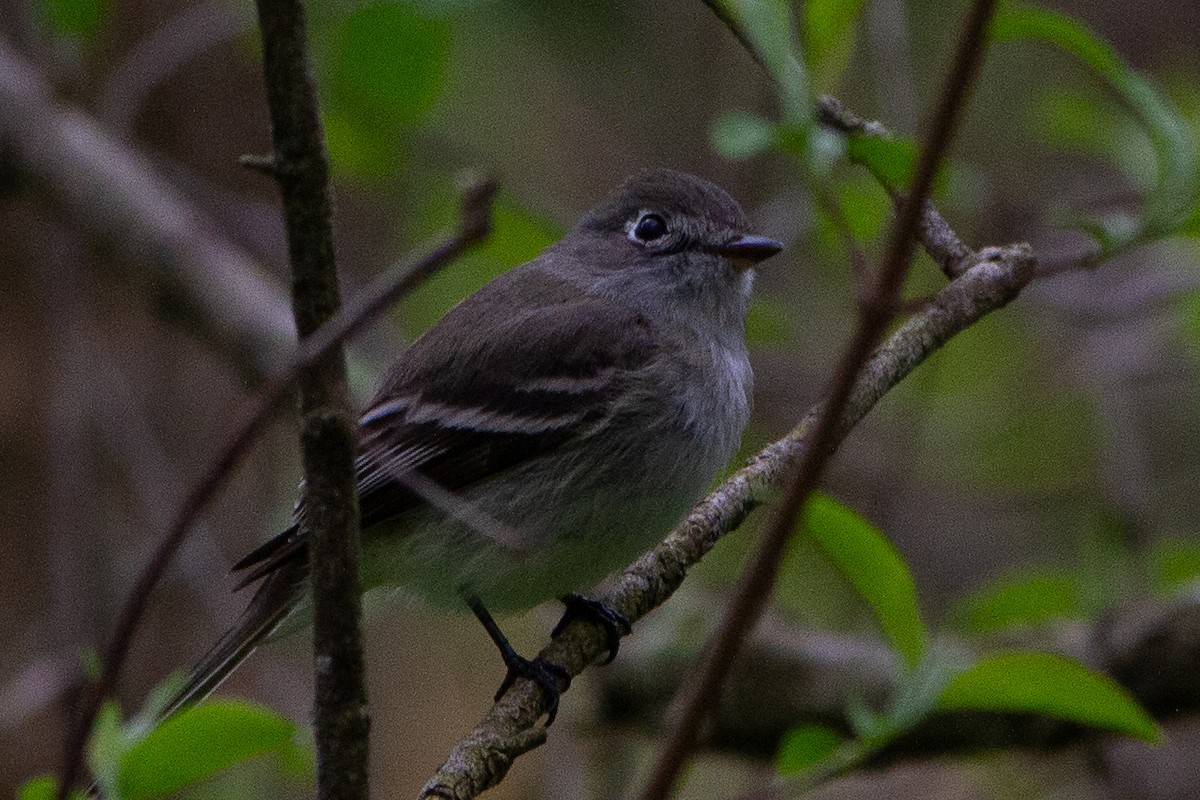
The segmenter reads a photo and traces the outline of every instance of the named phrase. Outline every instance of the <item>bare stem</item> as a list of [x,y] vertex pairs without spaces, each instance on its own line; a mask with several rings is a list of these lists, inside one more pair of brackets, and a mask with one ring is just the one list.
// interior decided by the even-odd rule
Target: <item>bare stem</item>
[[858,326],[840,361],[833,386],[803,458],[785,482],[784,495],[752,561],[743,574],[695,679],[683,689],[684,702],[641,797],[645,800],[660,800],[667,797],[698,743],[702,723],[720,699],[728,673],[745,640],[759,618],[772,591],[784,548],[791,537],[797,513],[817,486],[840,437],[837,431],[859,375],[893,315],[910,262],[921,219],[935,176],[948,147],[982,59],[987,24],[995,8],[995,0],[976,0],[969,14],[920,155],[912,187],[902,202],[891,230],[886,257],[867,301],[860,306]]
[[491,228],[491,205],[497,189],[494,183],[486,181],[470,185],[464,194],[459,229],[416,261],[408,260],[373,281],[358,301],[349,306],[298,345],[285,367],[262,386],[253,405],[200,479],[182,499],[123,606],[111,640],[104,653],[100,677],[90,692],[85,692],[66,738],[59,787],[61,800],[78,775],[87,738],[102,702],[114,688],[152,593],[186,537],[197,516],[228,479],[297,382],[301,369],[323,358],[332,348],[356,333],[402,297],[489,235]]
[[[304,489],[299,524],[307,543],[312,600],[315,677],[314,720],[317,757],[317,796],[323,800],[368,800],[369,722],[361,629],[361,541],[355,467],[357,447],[356,422],[348,392],[345,360],[340,344],[334,344],[325,356],[300,370],[298,385]],[[291,263],[293,316],[301,339],[310,336],[336,313],[341,305],[334,248],[328,157],[308,58],[305,13],[302,0],[257,0],[266,95],[272,121],[274,177],[280,187]]]

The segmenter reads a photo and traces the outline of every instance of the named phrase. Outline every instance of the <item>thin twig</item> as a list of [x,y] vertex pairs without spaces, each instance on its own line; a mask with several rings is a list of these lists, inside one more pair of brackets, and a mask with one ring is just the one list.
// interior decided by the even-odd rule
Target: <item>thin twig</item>
[[147,605],[149,597],[181,545],[196,517],[224,484],[294,386],[302,368],[325,356],[333,347],[357,333],[390,306],[487,236],[491,230],[491,205],[498,187],[491,181],[484,181],[471,184],[464,193],[458,230],[415,262],[405,261],[373,281],[357,301],[343,308],[335,317],[298,345],[286,365],[263,385],[243,422],[234,430],[198,483],[185,494],[127,599],[103,659],[101,674],[92,691],[85,692],[74,725],[68,730],[59,792],[72,785],[78,775],[83,749],[100,705],[113,689]]
[[[958,236],[931,201],[927,197],[918,223],[917,236],[927,253],[939,266],[947,277],[952,279],[958,275],[971,253],[970,249]],[[846,109],[838,99],[826,94],[819,99],[817,107],[817,119],[823,125],[848,135],[856,134],[886,138],[891,138],[891,133],[880,122],[863,119]],[[896,191],[888,191],[894,203],[899,207],[904,199],[904,195]]]
[[745,639],[756,623],[772,591],[784,548],[790,540],[796,515],[819,482],[838,440],[837,428],[861,370],[892,317],[910,263],[923,212],[937,172],[950,143],[982,59],[986,28],[995,7],[995,0],[976,0],[969,14],[940,96],[908,196],[902,201],[890,235],[887,254],[868,301],[861,306],[859,324],[840,361],[835,380],[809,447],[805,450],[803,459],[787,480],[784,495],[752,561],[743,574],[696,677],[684,690],[682,708],[644,790],[640,796],[643,800],[660,800],[668,795],[698,742],[702,723],[720,699],[725,680]]

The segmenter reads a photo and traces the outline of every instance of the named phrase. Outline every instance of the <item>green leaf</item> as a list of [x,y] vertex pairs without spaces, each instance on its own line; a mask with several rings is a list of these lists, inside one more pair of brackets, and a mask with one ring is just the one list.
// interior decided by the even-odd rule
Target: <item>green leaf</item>
[[1185,220],[1179,232],[1180,234],[1191,237],[1200,237],[1200,205],[1199,204]]
[[898,551],[882,533],[851,509],[824,495],[814,495],[805,507],[802,525],[872,609],[891,645],[901,654],[908,666],[915,667],[920,661],[925,650],[926,632],[917,604],[915,583]]
[[57,793],[58,782],[54,776],[44,775],[29,780],[19,788],[17,796],[18,800],[54,800]]
[[1078,618],[1084,615],[1078,578],[1062,573],[1045,573],[1002,580],[969,598],[962,606],[959,615],[970,629],[980,632],[993,631],[1020,625],[1031,625],[1064,618]]
[[1132,232],[1110,231],[1100,241],[1110,252],[1137,242],[1173,234],[1182,227],[1200,197],[1200,172],[1195,141],[1186,123],[1172,104],[1145,78],[1125,64],[1110,45],[1096,36],[1081,23],[1065,14],[1017,2],[1007,2],[994,15],[990,35],[997,42],[1032,38],[1050,43],[1076,56],[1107,81],[1149,135],[1158,163],[1156,187],[1147,198],[1139,223]]
[[1072,660],[1056,655],[1041,653],[1012,653],[988,657],[956,676],[942,693],[938,707],[948,710],[972,710],[1035,713],[1122,733],[1152,743],[1160,742],[1161,734],[1156,724],[1143,708],[1115,681]]
[[[837,200],[840,204],[846,222],[854,239],[860,242],[870,242],[878,239],[884,231],[893,206],[885,191],[881,190],[880,183],[871,176],[856,172],[846,180],[839,182],[836,189]],[[830,230],[836,238],[837,232]]]
[[380,126],[373,125],[368,117],[352,109],[338,108],[335,103],[323,113],[326,142],[332,167],[339,178],[348,177],[365,180],[382,180],[393,174],[397,164],[398,141],[394,131]]
[[1090,93],[1066,87],[1056,86],[1045,89],[1032,101],[1030,112],[1030,126],[1039,138],[1076,153],[1082,153],[1111,161],[1133,185],[1143,190],[1152,190],[1157,161],[1148,135],[1134,120]]
[[917,146],[911,139],[905,138],[888,139],[874,135],[862,133],[853,133],[847,139],[847,155],[851,162],[863,166],[889,191],[901,191],[912,183],[918,156]]
[[724,5],[736,20],[777,85],[779,90],[784,121],[806,129],[814,116],[808,88],[808,80],[802,60],[799,56],[800,47],[793,34],[790,5],[785,0],[723,0]]
[[213,701],[189,708],[167,719],[127,752],[121,764],[118,785],[122,800],[148,800],[164,796],[233,764],[289,745],[296,728],[293,722],[263,707],[236,701]]
[[848,64],[852,53],[855,39],[853,29],[865,4],[862,0],[807,0],[803,6],[804,49],[811,76],[819,91],[829,90]]
[[108,9],[108,0],[45,0],[45,8],[48,20],[56,32],[61,35],[76,36],[86,42],[91,42]]
[[715,150],[724,157],[733,160],[740,160],[760,154],[770,148],[776,141],[774,126],[756,115],[738,111],[732,111],[724,114],[717,119],[712,130],[712,143]]
[[93,726],[92,736],[88,747],[87,758],[89,768],[105,796],[119,797],[117,789],[117,778],[123,758],[130,744],[121,728],[119,707],[113,702],[109,701],[102,706]]
[[362,8],[344,19],[333,49],[331,85],[335,107],[354,109],[378,127],[389,128],[418,121],[427,114],[440,95],[444,85],[449,54],[450,36],[448,24],[443,20],[418,14],[404,3],[382,3]]
[[1172,540],[1158,543],[1151,553],[1154,587],[1163,594],[1173,595],[1200,582],[1200,543],[1181,540]]
[[[56,777],[51,775],[44,775],[30,779],[18,789],[17,800],[53,800],[57,797],[58,781]],[[69,793],[70,800],[88,800],[83,792],[75,790]]]
[[797,774],[808,770],[832,754],[837,747],[843,743],[844,739],[840,734],[824,726],[804,725],[788,731],[782,738],[775,760],[776,771],[781,775],[786,776]]
[[298,785],[305,787],[314,787],[316,780],[316,755],[312,729],[306,726],[299,726],[291,741],[277,751],[279,765],[284,774]]

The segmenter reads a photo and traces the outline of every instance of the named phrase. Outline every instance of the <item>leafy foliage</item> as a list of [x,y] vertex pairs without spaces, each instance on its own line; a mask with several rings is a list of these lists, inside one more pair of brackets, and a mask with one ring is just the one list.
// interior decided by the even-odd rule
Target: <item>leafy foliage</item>
[[865,5],[864,0],[810,0],[803,4],[803,19],[804,49],[808,66],[813,82],[820,91],[828,90],[846,68],[853,52],[854,38],[854,27]]
[[1113,680],[1065,657],[1044,653],[1011,653],[987,657],[956,676],[942,693],[939,706],[948,710],[976,710],[1037,713],[1110,730],[1154,743],[1160,740],[1161,734],[1156,724],[1134,699]]
[[[776,759],[776,769],[783,777],[842,770],[860,763],[941,709],[1036,713],[1101,728],[1154,743],[1161,738],[1157,726],[1144,709],[1112,679],[1062,656],[1036,652],[1016,652],[986,657],[974,663],[963,663],[963,657],[927,643],[928,634],[917,607],[915,584],[904,561],[885,536],[854,511],[823,495],[814,496],[804,510],[802,526],[871,608],[904,666],[886,711],[875,712],[853,696],[847,699],[846,715],[857,738],[844,741],[836,732],[819,726],[801,725],[786,734]],[[1040,622],[1058,615],[1079,614],[1082,607],[1078,583],[1068,576],[1047,574],[1007,582],[975,599],[968,616],[978,630],[1026,622]]]
[[713,127],[712,134],[712,142],[714,149],[724,157],[734,160],[745,159],[765,152],[776,144],[777,138],[775,126],[758,116],[742,111],[730,111],[718,118]]
[[[179,790],[237,764],[262,755],[275,754],[288,774],[311,784],[313,758],[310,745],[297,743],[297,725],[264,707],[243,701],[209,701],[180,711],[159,724],[152,724],[174,684],[168,682],[158,689],[141,714],[123,725],[116,704],[106,704],[97,720],[88,752],[88,763],[105,797],[115,800],[151,800],[172,795]],[[57,783],[52,776],[41,776],[28,781],[21,790],[20,800],[44,800],[55,795]]]
[[813,167],[817,154],[813,149],[812,124],[814,116],[808,78],[800,45],[792,33],[791,11],[786,0],[722,0],[724,5],[773,79],[780,105],[780,122],[772,123],[745,112],[730,112],[719,117],[711,134],[716,150],[729,158],[747,158],[772,149],[792,155],[806,173]]
[[967,627],[977,632],[986,632],[1022,625],[1037,625],[1064,618],[1076,618],[1084,615],[1078,578],[1064,573],[1043,572],[1004,580],[978,592],[970,598],[959,613]]
[[240,761],[266,753],[282,750],[290,744],[295,732],[295,724],[265,709],[244,702],[214,701],[188,709],[166,720],[124,753],[119,770],[118,787],[124,800],[150,800],[168,795],[183,787]]
[[856,133],[847,138],[847,156],[851,162],[865,167],[887,191],[901,191],[911,183],[915,169],[918,153],[914,142],[907,138],[886,138],[870,134]]
[[327,143],[334,169],[357,178],[383,178],[393,172],[405,128],[426,118],[444,89],[449,59],[450,27],[444,19],[416,10],[406,3],[373,3],[336,19],[323,34],[324,41],[321,50],[330,80],[323,86]]
[[851,509],[824,495],[816,495],[808,502],[802,517],[803,527],[872,609],[890,643],[902,656],[909,666],[914,666],[922,659],[927,635],[917,604],[915,583],[898,551],[882,533]]
[[993,20],[991,37],[998,42],[1020,39],[1041,39],[1074,55],[1105,81],[1132,113],[1151,141],[1158,163],[1157,178],[1137,219],[1130,222],[1120,218],[1095,219],[1086,227],[1097,236],[1105,254],[1117,252],[1131,245],[1178,233],[1195,211],[1200,198],[1200,172],[1195,141],[1186,123],[1174,107],[1151,82],[1124,63],[1112,48],[1078,21],[1061,13],[1018,2],[1009,2],[1002,6]]
[[782,738],[775,760],[775,768],[780,775],[787,776],[808,770],[830,756],[838,746],[846,740],[841,735],[829,728],[815,725],[804,725],[790,731]]
[[790,125],[807,128],[813,116],[807,76],[802,59],[799,55],[800,47],[792,33],[793,28],[789,4],[784,0],[724,0],[724,4],[735,18],[769,73],[775,81],[780,99],[783,121]]
[[1157,544],[1151,553],[1152,571],[1152,585],[1161,594],[1172,595],[1196,586],[1200,581],[1200,543],[1184,540],[1170,540]]

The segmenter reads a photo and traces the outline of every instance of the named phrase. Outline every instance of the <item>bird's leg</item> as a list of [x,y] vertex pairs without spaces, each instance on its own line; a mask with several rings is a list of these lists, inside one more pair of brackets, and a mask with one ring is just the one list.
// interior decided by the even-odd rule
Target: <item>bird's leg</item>
[[[546,699],[547,727],[552,724],[556,716],[561,692],[570,685],[570,676],[562,667],[539,658],[526,659],[516,652],[478,597],[470,596],[465,600],[497,647],[507,668],[507,673],[494,698],[498,702],[519,676],[536,683],[542,690]],[[560,690],[560,682],[565,684]]]
[[617,655],[621,636],[631,633],[631,624],[629,619],[601,601],[573,593],[560,598],[565,607],[564,614],[551,633],[552,638],[556,637],[574,618],[588,619],[598,623],[604,627],[606,633],[608,656],[601,664],[610,664]]

